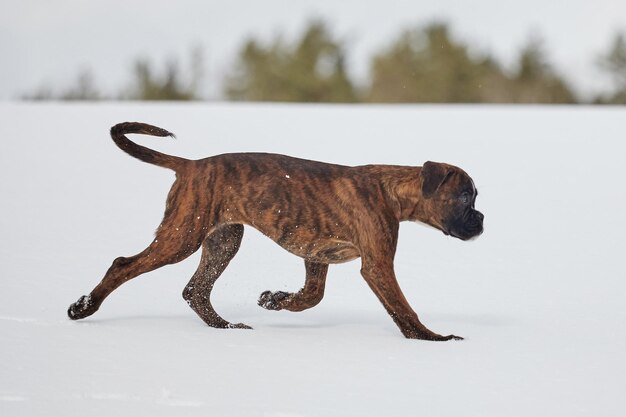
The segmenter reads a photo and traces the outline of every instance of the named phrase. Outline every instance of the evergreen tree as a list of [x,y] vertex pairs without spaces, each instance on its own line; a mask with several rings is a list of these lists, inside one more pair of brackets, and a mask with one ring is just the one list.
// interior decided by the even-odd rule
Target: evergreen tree
[[422,29],[406,31],[387,49],[375,56],[372,62],[372,80],[367,100],[373,102],[487,103],[576,103],[575,96],[565,81],[551,70],[545,59],[539,42],[531,42],[521,51],[517,72],[512,76],[507,75],[491,57],[471,54],[466,46],[452,39],[446,25],[435,24]]
[[372,81],[367,100],[373,102],[430,102],[434,103],[457,102],[485,102],[485,96],[499,79],[499,67],[488,57],[475,58],[470,55],[466,46],[451,39],[447,26],[443,24],[434,24],[422,29],[406,31],[386,50],[375,56],[372,62]]
[[22,99],[26,100],[43,101],[57,100],[76,101],[94,101],[104,99],[95,85],[93,73],[88,69],[83,69],[78,73],[75,84],[58,93],[53,92],[50,87],[40,87],[35,93],[23,95]]
[[518,60],[518,66],[517,71],[511,80],[511,88],[513,93],[512,102],[519,103],[542,103],[546,104],[563,103],[576,103],[576,98],[573,92],[566,82],[558,75],[553,71],[548,63],[540,40],[532,39],[521,51]]
[[345,59],[342,45],[333,39],[325,25],[321,22],[317,21],[310,24],[295,45],[288,45],[278,39],[266,48],[253,40],[247,41],[240,52],[234,73],[226,79],[225,95],[231,100],[300,102],[353,102],[357,99],[355,89],[348,77],[345,66]]
[[612,76],[614,87],[614,92],[608,97],[599,99],[598,102],[613,104],[626,104],[626,40],[623,33],[618,33],[614,39],[612,45],[607,53],[601,57],[599,64],[601,68]]
[[192,100],[196,98],[192,87],[184,87],[181,82],[177,63],[173,61],[168,62],[165,75],[161,77],[156,76],[151,66],[147,60],[137,60],[135,64],[135,68],[134,72],[135,78],[131,92],[126,98],[134,100]]
[[102,98],[100,94],[95,86],[94,78],[92,72],[86,69],[79,73],[76,85],[65,91],[61,96],[61,100],[98,100]]

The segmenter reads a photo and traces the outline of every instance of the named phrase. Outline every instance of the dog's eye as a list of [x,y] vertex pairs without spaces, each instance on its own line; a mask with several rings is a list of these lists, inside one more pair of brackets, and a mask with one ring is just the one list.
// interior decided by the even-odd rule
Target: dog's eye
[[468,204],[470,200],[470,197],[468,193],[463,193],[459,198],[460,202],[464,204]]

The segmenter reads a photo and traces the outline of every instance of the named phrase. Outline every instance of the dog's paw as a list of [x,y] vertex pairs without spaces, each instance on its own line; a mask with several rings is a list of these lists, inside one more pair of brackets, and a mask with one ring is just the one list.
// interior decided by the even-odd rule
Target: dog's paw
[[405,328],[400,330],[406,338],[411,339],[415,339],[433,341],[465,340],[461,336],[451,335],[444,336],[433,332],[428,330],[412,328]]
[[251,329],[253,328],[243,323],[239,323],[233,324],[233,323],[229,323],[227,326],[228,329]]
[[94,313],[97,309],[93,303],[90,296],[81,296],[77,301],[69,306],[67,313],[69,318],[73,320],[81,319],[89,316]]
[[260,296],[258,301],[258,305],[266,309],[271,310],[282,310],[280,303],[292,294],[286,292],[280,291],[273,292],[269,291],[264,291]]

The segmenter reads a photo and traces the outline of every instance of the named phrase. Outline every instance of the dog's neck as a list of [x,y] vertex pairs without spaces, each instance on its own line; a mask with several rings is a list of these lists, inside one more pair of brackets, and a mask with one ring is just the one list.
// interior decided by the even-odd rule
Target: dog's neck
[[421,167],[393,167],[393,175],[383,175],[383,180],[386,184],[390,199],[395,207],[396,216],[399,221],[424,221],[423,216],[423,204],[424,200],[421,190],[422,181],[420,175]]

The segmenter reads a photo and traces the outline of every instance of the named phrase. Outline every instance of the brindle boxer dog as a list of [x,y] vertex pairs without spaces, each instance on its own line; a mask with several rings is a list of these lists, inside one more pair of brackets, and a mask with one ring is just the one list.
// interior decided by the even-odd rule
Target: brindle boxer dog
[[353,167],[328,164],[273,154],[249,153],[225,154],[194,161],[160,153],[130,141],[124,134],[144,134],[163,137],[174,136],[166,130],[145,124],[128,122],[116,125],[111,130],[111,136],[119,148],[139,160],[174,170],[176,179],[168,195],[164,217],[151,244],[137,256],[116,258],[102,280],[88,296],[84,296],[69,307],[68,314],[72,320],[85,318],[96,312],[106,297],[122,284],[142,274],[184,260],[202,246],[201,263],[182,293],[184,298],[205,323],[216,328],[250,328],[243,324],[232,324],[220,317],[211,305],[210,296],[215,282],[239,249],[245,224],[254,227],[290,252],[304,259],[306,274],[304,287],[295,293],[265,291],[261,295],[257,304],[271,310],[302,311],[318,304],[323,297],[328,264],[346,262],[361,257],[361,274],[406,338],[440,341],[463,338],[453,335],[443,336],[433,332],[422,324],[402,293],[395,276],[393,264],[400,220],[421,221],[459,239],[467,240],[482,234],[483,215],[474,209],[477,192],[472,180],[463,170],[447,164],[426,162],[423,167],[372,165]]

